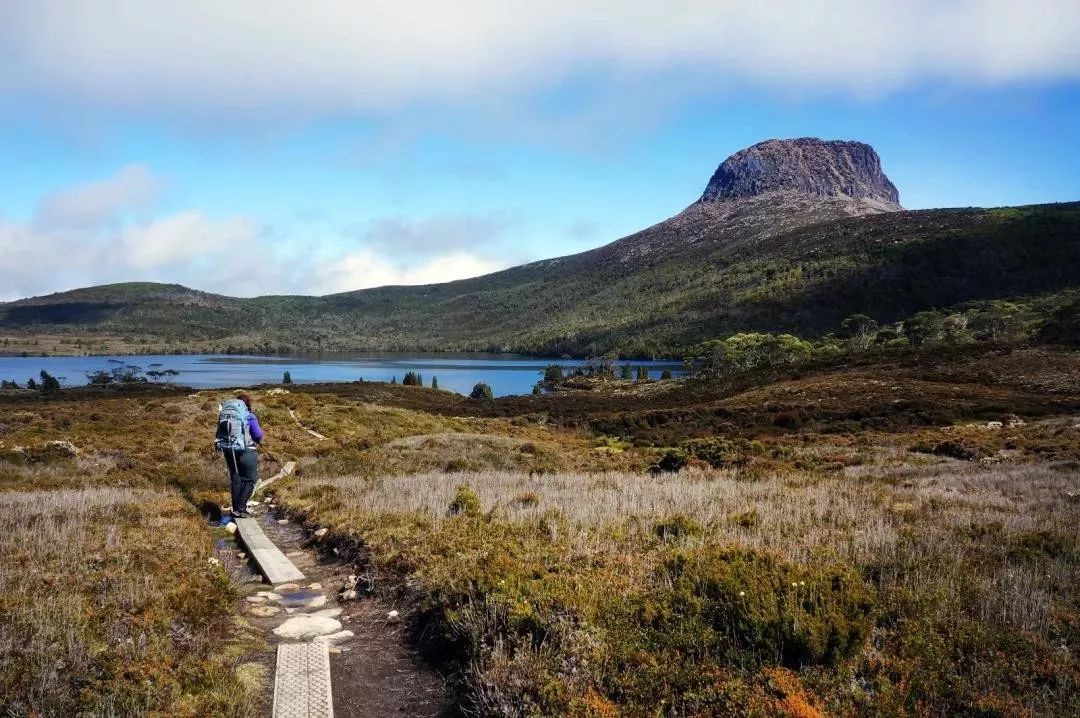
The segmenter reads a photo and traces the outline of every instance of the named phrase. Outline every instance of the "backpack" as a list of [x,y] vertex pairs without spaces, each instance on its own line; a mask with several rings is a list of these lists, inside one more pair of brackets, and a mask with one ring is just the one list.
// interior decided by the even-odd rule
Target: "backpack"
[[217,431],[215,441],[215,448],[219,450],[234,450],[239,451],[246,450],[252,444],[248,426],[248,409],[241,399],[229,399],[222,403],[219,412]]

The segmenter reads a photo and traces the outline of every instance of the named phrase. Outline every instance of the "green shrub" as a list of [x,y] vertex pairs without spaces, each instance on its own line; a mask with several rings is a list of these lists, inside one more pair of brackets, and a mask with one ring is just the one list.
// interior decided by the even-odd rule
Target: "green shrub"
[[493,391],[489,384],[483,383],[477,383],[474,386],[470,394],[470,398],[476,400],[482,400],[489,401],[494,399]]
[[834,663],[859,651],[873,626],[874,597],[860,576],[851,569],[828,565],[805,567],[789,564],[773,555],[745,549],[711,547],[699,550],[675,552],[665,563],[657,583],[660,587],[642,609],[656,640],[669,641],[680,637],[734,665],[752,666],[770,664],[792,667]]
[[689,536],[695,536],[700,535],[703,531],[702,526],[696,521],[682,514],[676,514],[665,519],[655,524],[653,528],[654,534],[663,540],[677,539]]
[[461,515],[469,517],[478,517],[481,513],[481,503],[479,498],[475,492],[466,484],[460,484],[457,489],[455,495],[448,508],[448,516],[457,516]]

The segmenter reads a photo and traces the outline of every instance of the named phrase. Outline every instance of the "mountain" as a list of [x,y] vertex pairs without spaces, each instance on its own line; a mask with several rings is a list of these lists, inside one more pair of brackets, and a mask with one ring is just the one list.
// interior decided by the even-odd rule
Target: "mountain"
[[860,311],[882,322],[898,320],[924,309],[997,298],[1043,295],[1080,287],[1080,202],[1001,209],[903,210],[875,151],[864,143],[803,138],[765,141],[732,155],[718,167],[699,198],[673,218],[594,250],[524,265],[481,277],[435,285],[378,288],[319,297],[279,296],[238,299],[199,292],[175,285],[135,284],[109,285],[0,304],[0,331],[11,333],[63,333],[127,335],[195,350],[420,350],[461,349],[587,354],[614,349],[634,355],[668,355],[701,340],[745,330],[790,332],[812,337],[836,331],[842,318]]

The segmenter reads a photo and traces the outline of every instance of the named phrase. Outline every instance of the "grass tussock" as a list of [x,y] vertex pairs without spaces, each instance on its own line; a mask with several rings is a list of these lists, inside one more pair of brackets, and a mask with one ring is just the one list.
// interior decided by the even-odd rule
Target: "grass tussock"
[[234,638],[230,615],[231,592],[223,572],[207,563],[213,549],[194,509],[178,498],[144,490],[103,488],[98,489],[0,493],[0,601],[0,712],[11,715],[252,716],[250,687],[238,682],[234,669],[244,649]]
[[543,475],[495,471],[326,480],[289,492],[285,501],[316,520],[361,537],[365,551],[384,579],[403,584],[429,632],[466,665],[465,680],[478,709],[501,714],[652,715],[662,705],[666,715],[871,715],[894,714],[1071,715],[1076,707],[1080,663],[1068,648],[1080,640],[1077,582],[1080,577],[1080,543],[1068,494],[1080,490],[1076,476],[1047,465],[990,465],[941,460],[913,464],[904,450],[891,450],[839,472],[791,469],[764,476],[739,470],[691,470],[661,475],[622,473]]

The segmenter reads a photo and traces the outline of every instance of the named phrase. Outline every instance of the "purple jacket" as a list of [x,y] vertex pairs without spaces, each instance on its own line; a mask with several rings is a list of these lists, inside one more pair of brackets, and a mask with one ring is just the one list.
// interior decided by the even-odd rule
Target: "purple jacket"
[[255,414],[249,411],[247,419],[247,424],[250,435],[252,439],[255,443],[261,443],[264,437],[264,433],[260,426],[257,418]]

